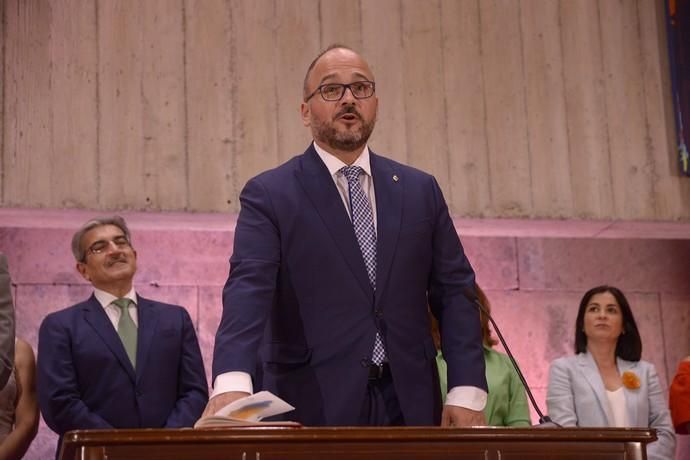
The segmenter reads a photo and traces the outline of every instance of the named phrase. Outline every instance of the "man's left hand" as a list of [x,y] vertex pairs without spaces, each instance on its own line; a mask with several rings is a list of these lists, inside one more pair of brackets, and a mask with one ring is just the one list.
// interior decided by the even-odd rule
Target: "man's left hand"
[[486,426],[486,420],[483,411],[476,411],[462,407],[450,405],[444,405],[442,414],[441,427],[461,427]]

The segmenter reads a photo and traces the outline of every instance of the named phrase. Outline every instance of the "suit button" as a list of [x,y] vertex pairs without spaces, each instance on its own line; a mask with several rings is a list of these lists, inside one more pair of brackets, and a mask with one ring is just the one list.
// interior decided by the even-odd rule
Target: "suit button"
[[375,315],[377,318],[381,318],[383,317],[383,313],[381,309],[376,309],[375,311]]
[[369,360],[367,358],[364,358],[360,361],[360,365],[363,367],[369,367]]

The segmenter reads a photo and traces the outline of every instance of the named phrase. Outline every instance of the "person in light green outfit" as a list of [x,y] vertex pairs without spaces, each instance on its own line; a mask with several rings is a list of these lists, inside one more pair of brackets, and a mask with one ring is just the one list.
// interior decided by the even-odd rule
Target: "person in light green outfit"
[[[491,348],[498,343],[491,335],[488,317],[480,313],[487,381],[489,390],[487,403],[484,412],[488,426],[503,426],[522,427],[531,426],[530,413],[524,388],[508,356]],[[436,358],[443,401],[445,401],[447,390],[447,372],[446,363],[442,355],[439,329],[437,322],[430,313],[432,325],[432,333],[437,351]],[[477,284],[476,289],[478,298],[487,311],[491,312],[489,302],[485,294]]]

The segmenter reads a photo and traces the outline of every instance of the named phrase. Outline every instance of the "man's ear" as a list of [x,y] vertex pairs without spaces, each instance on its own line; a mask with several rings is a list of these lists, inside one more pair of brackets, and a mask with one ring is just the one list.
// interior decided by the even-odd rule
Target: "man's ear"
[[303,122],[303,123],[305,127],[309,127],[310,125],[310,108],[308,103],[306,102],[302,102],[301,105],[300,109]]
[[76,267],[77,270],[85,280],[90,281],[90,277],[85,263],[81,262],[77,262]]

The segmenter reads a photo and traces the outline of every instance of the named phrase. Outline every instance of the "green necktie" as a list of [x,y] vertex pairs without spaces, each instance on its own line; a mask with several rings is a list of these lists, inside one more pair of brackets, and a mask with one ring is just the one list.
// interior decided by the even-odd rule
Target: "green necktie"
[[137,327],[130,315],[128,310],[129,304],[133,302],[127,298],[120,298],[111,303],[120,309],[120,318],[118,323],[117,330],[128,356],[134,368],[136,368],[137,331]]

